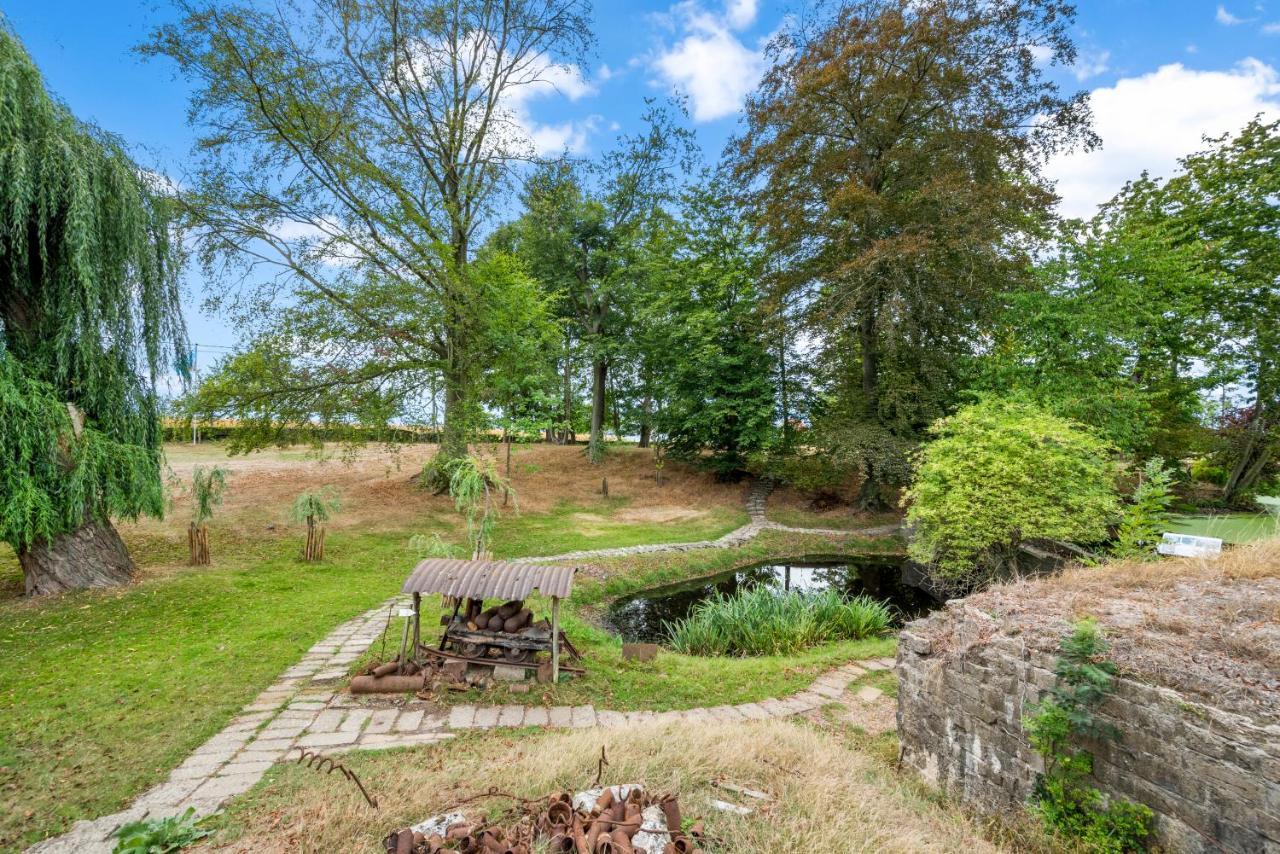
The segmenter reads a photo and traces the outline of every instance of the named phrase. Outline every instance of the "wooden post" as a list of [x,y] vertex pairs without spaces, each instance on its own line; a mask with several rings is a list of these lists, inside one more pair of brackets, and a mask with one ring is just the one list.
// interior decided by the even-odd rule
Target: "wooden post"
[[554,597],[552,603],[552,684],[558,684],[559,666],[559,614],[560,598]]
[[421,595],[418,591],[413,594],[413,608],[414,612],[413,621],[413,642],[411,660],[415,661],[418,657],[418,651],[420,643],[420,611]]

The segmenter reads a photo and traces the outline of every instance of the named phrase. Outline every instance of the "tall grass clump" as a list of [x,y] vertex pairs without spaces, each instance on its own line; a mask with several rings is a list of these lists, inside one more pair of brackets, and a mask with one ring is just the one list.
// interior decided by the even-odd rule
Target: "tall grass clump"
[[670,646],[678,652],[697,655],[754,656],[790,654],[829,641],[864,638],[886,631],[893,615],[886,603],[864,596],[846,599],[833,589],[815,593],[796,592],[780,593],[762,585],[730,596],[719,593],[697,604],[689,617],[667,625]]

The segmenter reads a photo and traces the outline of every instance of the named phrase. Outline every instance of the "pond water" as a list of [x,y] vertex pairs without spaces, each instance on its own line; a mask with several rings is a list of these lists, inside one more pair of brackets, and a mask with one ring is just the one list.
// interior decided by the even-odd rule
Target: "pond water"
[[799,557],[784,561],[775,560],[688,582],[649,589],[615,601],[604,616],[605,626],[626,641],[661,643],[667,639],[665,624],[687,617],[696,604],[717,592],[727,595],[764,584],[779,591],[816,591],[834,589],[848,596],[864,594],[888,602],[903,619],[908,620],[924,615],[943,604],[927,591],[907,582],[907,563],[900,557],[868,556],[862,558],[819,556]]

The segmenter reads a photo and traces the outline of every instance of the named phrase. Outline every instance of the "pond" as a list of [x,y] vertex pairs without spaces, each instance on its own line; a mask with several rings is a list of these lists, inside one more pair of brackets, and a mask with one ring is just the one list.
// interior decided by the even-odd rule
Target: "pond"
[[649,589],[617,600],[610,606],[604,618],[605,627],[629,642],[663,643],[666,639],[665,624],[687,617],[697,603],[717,592],[727,595],[765,584],[780,591],[816,591],[834,589],[848,596],[864,594],[888,602],[903,619],[909,620],[926,614],[943,604],[926,590],[907,582],[907,563],[898,556],[839,557],[812,555],[782,560],[777,559],[688,582]]

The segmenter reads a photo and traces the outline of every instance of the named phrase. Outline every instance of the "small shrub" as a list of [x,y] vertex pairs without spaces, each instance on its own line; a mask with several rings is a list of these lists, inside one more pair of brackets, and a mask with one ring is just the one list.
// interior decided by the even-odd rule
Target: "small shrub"
[[434,457],[424,469],[423,483],[443,480],[447,485],[447,491],[454,500],[455,508],[466,518],[473,559],[487,554],[494,525],[500,513],[494,499],[501,497],[504,504],[515,497],[515,492],[508,481],[498,474],[493,459],[470,456],[437,463]]
[[1148,807],[1118,798],[1105,798],[1099,790],[1086,784],[1086,779],[1092,772],[1092,754],[1071,746],[1074,739],[1085,736],[1102,739],[1118,739],[1116,729],[1097,720],[1092,712],[1111,689],[1116,667],[1105,657],[1109,647],[1095,621],[1086,619],[1079,622],[1061,643],[1055,673],[1058,682],[1041,703],[1034,705],[1022,723],[1033,748],[1044,758],[1045,770],[1034,789],[1035,812],[1053,829],[1086,844],[1090,850],[1106,854],[1117,854],[1143,850],[1154,816]]
[[1118,510],[1109,446],[1081,427],[1027,403],[989,398],[938,421],[929,431],[936,437],[919,452],[916,478],[904,498],[915,534],[909,548],[912,558],[931,567],[938,582],[944,586],[971,587],[997,573],[1016,574],[1021,543],[1041,539],[1089,543],[1103,541]]
[[1171,490],[1173,474],[1161,458],[1157,457],[1148,461],[1144,466],[1130,502],[1124,509],[1112,551],[1115,556],[1125,558],[1152,559],[1156,554],[1155,549],[1168,525],[1169,519],[1169,507],[1173,499]]
[[116,831],[117,842],[112,854],[170,854],[210,835],[211,831],[200,827],[195,817],[195,809],[189,808],[181,815],[158,819],[154,818],[125,824]]
[[323,560],[325,532],[324,523],[331,519],[341,508],[341,500],[337,491],[331,486],[326,486],[319,490],[302,492],[296,499],[291,510],[291,517],[294,522],[307,524],[307,537],[303,555],[303,561],[313,562]]
[[1197,458],[1190,463],[1189,473],[1191,478],[1196,481],[1200,481],[1223,487],[1227,480],[1227,472],[1223,467],[1214,463],[1209,458]]
[[846,599],[835,591],[779,593],[762,585],[730,596],[718,593],[696,605],[689,617],[668,625],[669,642],[673,649],[688,654],[746,656],[790,654],[821,643],[845,639],[859,639],[879,634],[888,629],[893,614],[887,604],[865,596]]
[[189,541],[190,563],[194,565],[210,565],[211,559],[208,538],[207,522],[212,518],[214,508],[222,503],[226,485],[226,472],[219,465],[207,470],[200,466],[196,466],[193,471],[191,492],[193,505],[192,519],[189,525]]

